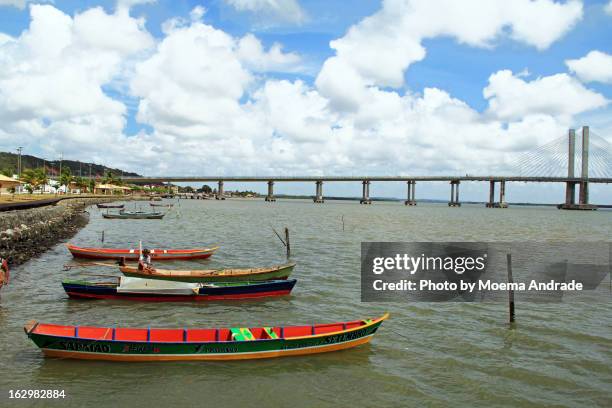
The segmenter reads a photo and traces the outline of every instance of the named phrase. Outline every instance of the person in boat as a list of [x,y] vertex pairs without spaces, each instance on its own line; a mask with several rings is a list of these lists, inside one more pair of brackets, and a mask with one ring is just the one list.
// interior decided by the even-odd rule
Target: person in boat
[[1,257],[0,258],[0,288],[5,285],[9,283],[9,269],[7,260]]
[[152,252],[148,249],[146,248],[142,250],[139,260],[139,269],[143,270],[150,269],[152,268],[151,253]]

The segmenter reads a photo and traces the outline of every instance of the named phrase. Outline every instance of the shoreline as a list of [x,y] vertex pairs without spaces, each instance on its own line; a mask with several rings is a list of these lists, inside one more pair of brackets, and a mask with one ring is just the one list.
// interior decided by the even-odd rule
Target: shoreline
[[85,209],[91,205],[107,202],[133,200],[129,197],[100,197],[80,198],[67,198],[44,206],[0,212],[0,256],[6,259],[11,266],[17,266],[43,253],[60,242],[73,236],[89,222],[89,215]]

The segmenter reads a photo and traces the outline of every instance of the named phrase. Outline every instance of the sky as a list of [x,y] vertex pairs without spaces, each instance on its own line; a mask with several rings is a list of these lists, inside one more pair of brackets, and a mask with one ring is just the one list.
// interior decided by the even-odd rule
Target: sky
[[[494,0],[367,0],[350,2],[330,0],[181,0],[56,1],[0,0],[0,150],[11,151],[23,145],[23,152],[51,159],[63,158],[95,162],[147,175],[414,175],[517,174],[520,155],[567,134],[568,128],[589,125],[593,134],[612,144],[612,1]],[[562,185],[528,185],[516,183],[507,186],[508,201],[560,202],[564,198]],[[417,186],[417,198],[447,198],[448,184],[422,183]],[[404,196],[406,186],[399,183],[371,185],[371,196]],[[326,184],[324,194],[358,196],[361,186],[355,183]],[[467,183],[460,192],[465,200],[486,200],[488,185]],[[314,185],[286,184],[275,186],[278,193],[314,194]],[[592,202],[612,204],[612,192],[609,186],[592,186]],[[254,187],[235,184],[225,189]]]

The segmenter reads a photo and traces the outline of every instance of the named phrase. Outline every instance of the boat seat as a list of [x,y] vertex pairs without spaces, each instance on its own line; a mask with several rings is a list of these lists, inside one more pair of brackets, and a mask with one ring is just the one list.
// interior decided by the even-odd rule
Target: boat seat
[[230,328],[231,338],[234,341],[248,341],[255,340],[255,338],[250,329],[246,328]]
[[279,338],[275,331],[274,331],[272,327],[264,327],[263,329],[264,331],[270,339],[277,339]]

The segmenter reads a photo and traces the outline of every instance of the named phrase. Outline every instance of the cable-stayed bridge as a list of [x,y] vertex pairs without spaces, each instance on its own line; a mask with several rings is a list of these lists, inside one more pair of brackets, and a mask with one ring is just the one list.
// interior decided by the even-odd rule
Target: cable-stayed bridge
[[[602,137],[590,131],[589,126],[583,126],[577,138],[575,129],[570,129],[568,133],[537,148],[524,153],[514,162],[514,175],[416,176],[164,176],[142,177],[123,177],[124,182],[141,183],[213,182],[218,184],[216,199],[224,200],[224,182],[268,182],[268,192],[265,201],[275,201],[273,185],[277,182],[315,182],[314,203],[324,203],[323,182],[342,182],[353,181],[362,183],[362,195],[360,203],[371,204],[369,190],[371,182],[402,181],[407,183],[407,193],[405,204],[409,206],[416,205],[416,182],[427,182],[436,181],[449,182],[451,188],[449,206],[456,207],[460,206],[459,187],[462,181],[489,182],[489,199],[486,206],[492,208],[507,208],[505,190],[506,182],[547,183],[564,183],[566,187],[565,201],[558,207],[564,209],[597,209],[589,201],[589,183],[612,183],[612,146]],[[496,202],[496,187],[499,183],[499,197]],[[579,194],[576,201],[577,186]]]

